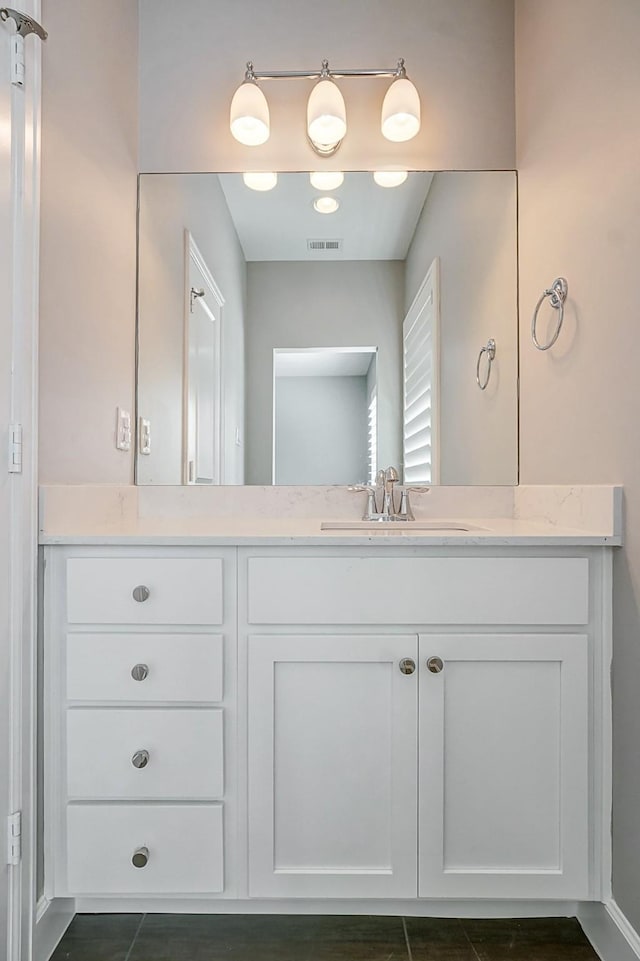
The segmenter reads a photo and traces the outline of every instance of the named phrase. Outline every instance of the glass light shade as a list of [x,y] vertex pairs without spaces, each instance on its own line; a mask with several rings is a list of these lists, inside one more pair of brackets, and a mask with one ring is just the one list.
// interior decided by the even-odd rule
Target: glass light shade
[[373,174],[374,181],[381,187],[390,188],[398,186],[405,182],[408,177],[408,171],[375,171]]
[[344,173],[337,171],[319,171],[310,173],[310,182],[313,187],[319,190],[324,191],[336,189],[341,186],[344,181]]
[[418,93],[413,83],[406,78],[397,78],[390,86],[385,96],[382,107],[381,128],[383,136],[387,139],[394,142],[403,142],[411,139],[420,131],[420,101]]
[[324,145],[333,145],[342,140],[346,133],[346,109],[344,100],[338,86],[330,79],[321,79],[315,85],[309,97],[307,108],[307,122],[308,136],[313,143]]
[[333,197],[326,196],[317,198],[313,203],[314,208],[318,213],[328,214],[336,212],[339,207],[339,201]]
[[243,175],[243,181],[248,188],[258,191],[268,191],[274,188],[277,183],[277,173],[273,172],[245,172]]
[[230,110],[230,127],[232,135],[241,143],[248,146],[254,146],[262,144],[268,140],[270,132],[270,126],[269,109],[265,95],[254,81],[244,81],[237,89],[232,100]]

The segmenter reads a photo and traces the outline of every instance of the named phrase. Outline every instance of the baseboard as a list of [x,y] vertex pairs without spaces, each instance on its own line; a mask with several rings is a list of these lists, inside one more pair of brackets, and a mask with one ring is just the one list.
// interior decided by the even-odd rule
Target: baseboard
[[640,937],[613,899],[604,903],[579,903],[577,916],[586,935],[602,961],[640,961]]
[[228,914],[325,914],[344,915],[353,914],[430,917],[508,918],[545,917],[575,917],[578,909],[576,901],[476,900],[396,900],[378,899],[374,900],[248,899],[210,899],[163,897],[131,897],[127,898],[109,897],[79,897],[75,902],[77,913],[109,913],[114,912],[157,913]]
[[74,899],[63,899],[59,898],[51,901],[43,897],[37,903],[32,961],[48,961],[68,927],[76,911]]

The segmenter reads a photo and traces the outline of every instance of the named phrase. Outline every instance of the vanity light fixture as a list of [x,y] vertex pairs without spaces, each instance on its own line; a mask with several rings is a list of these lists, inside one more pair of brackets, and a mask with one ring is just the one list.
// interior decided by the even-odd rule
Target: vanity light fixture
[[264,94],[256,82],[252,69],[252,65],[248,63],[244,81],[236,91],[231,102],[230,113],[230,128],[234,138],[244,145],[251,146],[261,145],[268,140],[270,133],[270,118],[268,104]]
[[248,146],[264,144],[271,133],[268,103],[257,81],[279,79],[304,79],[317,81],[310,94],[307,106],[307,136],[312,149],[320,156],[332,156],[338,149],[347,131],[346,105],[335,79],[355,77],[392,78],[393,82],[387,91],[382,105],[381,132],[389,141],[402,142],[412,139],[420,130],[421,116],[419,95],[413,83],[407,78],[404,59],[400,58],[395,68],[354,70],[350,69],[330,70],[328,60],[322,60],[321,70],[255,72],[251,61],[248,62],[244,80],[233,96],[230,113],[230,127],[232,135],[241,143]]
[[246,172],[242,175],[245,186],[253,190],[263,192],[273,189],[277,184],[277,173],[273,172]]
[[336,198],[328,196],[317,197],[313,202],[313,206],[316,211],[323,214],[328,214],[336,212],[340,206],[339,202]]
[[402,185],[408,178],[408,171],[374,171],[373,176],[375,183],[384,188],[391,188]]
[[341,186],[344,181],[344,173],[337,171],[318,171],[309,173],[310,181],[312,187],[322,191],[326,191],[336,189]]

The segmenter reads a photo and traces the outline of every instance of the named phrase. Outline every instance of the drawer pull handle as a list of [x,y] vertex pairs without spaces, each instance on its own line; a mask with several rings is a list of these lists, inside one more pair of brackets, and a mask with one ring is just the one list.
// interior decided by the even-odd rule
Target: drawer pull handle
[[149,673],[148,665],[141,663],[134,665],[131,671],[131,675],[134,680],[139,682],[144,681],[147,677]]
[[442,659],[436,656],[432,656],[427,661],[427,667],[430,672],[435,674],[440,673],[443,669],[444,665]]
[[146,767],[149,762],[149,752],[146,750],[140,750],[136,751],[132,757],[132,763],[135,768],[140,769]]
[[147,865],[149,857],[149,851],[146,846],[142,846],[135,851],[132,857],[132,863],[135,868],[143,868]]
[[410,658],[403,658],[399,664],[399,668],[401,672],[406,675],[410,675],[413,674],[416,668],[416,665],[414,660]]
[[141,603],[147,601],[150,595],[150,591],[149,588],[143,585],[140,585],[135,587],[132,593],[134,600]]

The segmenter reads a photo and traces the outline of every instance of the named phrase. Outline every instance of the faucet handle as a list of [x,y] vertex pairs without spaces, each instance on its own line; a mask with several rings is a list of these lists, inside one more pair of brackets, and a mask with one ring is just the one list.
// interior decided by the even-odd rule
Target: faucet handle
[[415,518],[410,504],[409,495],[411,492],[420,493],[424,493],[429,491],[430,487],[420,487],[404,485],[400,487],[401,497],[400,507],[398,516],[409,521],[415,520]]
[[376,513],[376,489],[369,485],[352,485],[348,487],[348,491],[353,492],[366,492],[368,496],[367,499],[367,506],[362,518],[364,521],[372,519]]

